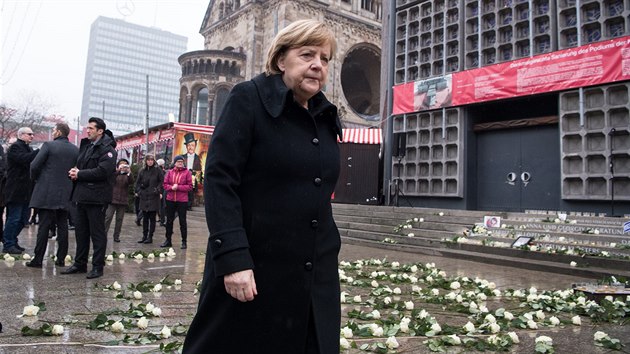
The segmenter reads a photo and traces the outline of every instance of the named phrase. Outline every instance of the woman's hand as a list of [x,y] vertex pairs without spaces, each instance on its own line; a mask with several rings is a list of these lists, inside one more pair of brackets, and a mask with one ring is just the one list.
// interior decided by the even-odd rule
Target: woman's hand
[[229,274],[224,276],[224,283],[226,291],[229,294],[234,298],[242,302],[252,301],[257,294],[257,290],[253,271],[249,269],[247,270],[241,271]]

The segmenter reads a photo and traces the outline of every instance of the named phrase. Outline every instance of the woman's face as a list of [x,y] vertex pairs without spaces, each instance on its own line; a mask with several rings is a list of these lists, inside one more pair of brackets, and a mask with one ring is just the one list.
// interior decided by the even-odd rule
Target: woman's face
[[287,87],[293,91],[296,101],[307,108],[307,101],[321,90],[327,81],[328,70],[331,48],[330,44],[326,44],[322,46],[306,46],[290,49],[278,60],[278,66],[282,73],[282,78]]
[[154,165],[155,161],[154,159],[147,159],[146,162],[147,166],[152,167]]

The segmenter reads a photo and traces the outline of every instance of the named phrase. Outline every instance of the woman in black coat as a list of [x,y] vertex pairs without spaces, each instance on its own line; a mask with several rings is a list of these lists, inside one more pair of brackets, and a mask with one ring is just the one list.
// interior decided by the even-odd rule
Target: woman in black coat
[[162,195],[163,174],[161,170],[157,165],[153,155],[147,154],[144,159],[143,167],[140,171],[136,183],[135,193],[139,198],[139,207],[142,212],[143,238],[137,243],[151,243],[155,229],[156,217],[157,210],[159,209]]
[[312,20],[296,21],[280,32],[274,40],[269,51],[265,73],[235,86],[231,92],[214,133],[206,165],[204,190],[207,223],[210,231],[204,275],[197,313],[189,329],[183,349],[183,353],[316,353],[339,353],[340,297],[338,270],[339,232],[333,220],[330,199],[338,177],[340,161],[337,140],[341,130],[336,107],[329,102],[321,92],[327,78],[329,60],[334,56],[335,39],[325,24]]

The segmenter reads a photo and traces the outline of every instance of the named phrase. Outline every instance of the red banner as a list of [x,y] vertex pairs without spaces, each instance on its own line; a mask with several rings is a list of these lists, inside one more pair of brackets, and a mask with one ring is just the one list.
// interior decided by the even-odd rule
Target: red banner
[[601,84],[630,79],[630,36],[596,43],[489,66],[477,69],[459,72],[443,77],[424,80],[394,86],[394,97],[393,114],[399,114],[425,110],[543,93]]

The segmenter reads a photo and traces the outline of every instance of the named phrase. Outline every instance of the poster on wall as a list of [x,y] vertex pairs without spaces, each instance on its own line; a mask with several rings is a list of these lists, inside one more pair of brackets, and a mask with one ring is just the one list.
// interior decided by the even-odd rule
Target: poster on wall
[[573,48],[551,52],[530,57],[454,73],[441,78],[435,78],[406,83],[394,86],[393,114],[401,114],[424,110],[469,104],[530,95],[622,81],[630,79],[630,36],[626,36]]
[[203,195],[203,168],[205,164],[211,136],[209,135],[181,130],[178,130],[173,145],[173,156],[180,155],[184,157],[184,162],[187,168],[192,171],[193,179],[193,186],[194,194],[198,196]]

